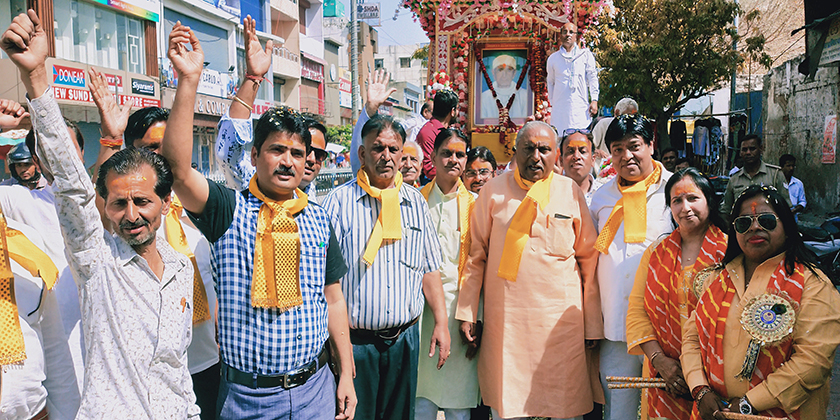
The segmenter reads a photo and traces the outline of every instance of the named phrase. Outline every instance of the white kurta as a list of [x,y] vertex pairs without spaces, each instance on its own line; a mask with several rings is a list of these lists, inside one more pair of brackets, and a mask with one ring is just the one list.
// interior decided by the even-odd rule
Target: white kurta
[[[416,396],[428,399],[441,408],[460,409],[477,407],[480,399],[477,371],[478,358],[469,361],[465,356],[467,347],[460,338],[459,327],[461,322],[454,318],[458,300],[458,267],[461,243],[460,238],[457,192],[445,196],[435,183],[428,199],[431,218],[436,230],[442,251],[442,263],[440,270],[448,318],[448,326],[451,339],[451,353],[444,366],[437,371],[438,357],[429,358],[425,351],[420,351],[417,389]],[[434,327],[434,317],[430,308],[426,304],[421,320],[421,343],[429,343]]]
[[549,56],[546,63],[547,69],[546,81],[552,108],[551,121],[561,135],[567,128],[587,128],[592,120],[588,110],[590,101],[597,101],[599,97],[599,88],[596,64],[594,56],[591,51],[585,48],[581,49],[576,44],[571,52],[567,52],[563,47]]
[[[513,94],[517,93],[509,110],[509,118],[524,118],[528,116],[528,93],[526,89],[522,88],[516,91],[515,81],[509,86],[504,88],[502,87],[494,86],[497,96],[503,107],[505,107]],[[492,93],[489,89],[481,92],[481,118],[499,118],[499,111],[496,102],[492,95]]]
[[[603,312],[604,334],[607,340],[621,342],[626,341],[626,320],[629,303],[629,298],[635,279],[635,275],[645,250],[656,240],[673,231],[670,210],[665,201],[665,185],[672,174],[663,168],[660,181],[649,187],[647,193],[647,228],[644,243],[628,243],[624,241],[624,221],[620,226],[608,248],[608,253],[599,256],[596,274],[600,289],[601,307]],[[605,184],[594,193],[589,208],[595,225],[599,232],[603,229],[616,203],[622,196],[618,188],[618,182],[620,178],[616,176]]]

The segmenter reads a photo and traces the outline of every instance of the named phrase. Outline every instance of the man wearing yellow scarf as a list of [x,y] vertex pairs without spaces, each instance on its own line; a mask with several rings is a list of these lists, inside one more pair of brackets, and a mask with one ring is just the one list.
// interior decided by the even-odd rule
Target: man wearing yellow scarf
[[[419,362],[418,383],[415,413],[415,420],[436,420],[439,408],[444,411],[448,420],[466,419],[470,417],[470,409],[476,407],[480,401],[474,348],[458,339],[460,323],[454,318],[463,271],[469,252],[471,241],[469,225],[476,195],[468,190],[459,178],[466,167],[468,140],[460,130],[444,129],[435,137],[432,161],[435,165],[436,177],[420,191],[428,202],[432,222],[440,239],[442,263],[440,271],[448,317],[448,327],[451,337],[456,337],[451,343],[451,356],[440,370],[436,368],[436,361],[422,356]],[[430,307],[425,307],[420,324],[421,343],[429,341],[434,331],[434,314]]]
[[[376,114],[364,124],[360,133],[364,143],[359,149],[359,157],[363,164],[355,179],[333,190],[323,202],[341,243],[341,252],[349,270],[341,282],[348,309],[356,372],[355,382],[359,397],[358,419],[405,419],[413,417],[419,357],[432,358],[438,346],[437,368],[442,367],[448,356],[450,338],[440,274],[441,254],[437,233],[431,221],[426,201],[418,190],[404,183],[398,170],[405,136],[405,132],[400,123],[389,117]],[[434,325],[429,343],[419,342],[418,320],[425,305],[433,313]]]
[[[250,154],[255,173],[245,190],[235,191],[204,178],[191,167],[193,108],[204,56],[194,34],[177,24],[170,39],[169,57],[179,75],[179,84],[160,152],[171,164],[174,180],[173,188],[190,218],[211,244],[214,276],[217,280],[219,340],[222,363],[218,419],[255,418],[353,418],[356,402],[346,307],[338,280],[346,270],[326,212],[298,188],[311,147],[311,136],[300,114],[288,107],[272,108],[262,115],[254,128],[253,146]],[[254,19],[246,18],[244,22],[247,57],[251,70],[270,65],[270,44],[263,49],[256,35]],[[256,91],[262,74],[249,75],[247,85],[240,88]],[[327,366],[332,354],[338,382]],[[189,52],[181,43],[188,41],[193,46]]]
[[73,364],[62,324],[62,317],[54,288],[59,272],[50,258],[42,251],[44,244],[39,234],[33,228],[7,218],[0,212],[0,376],[0,411],[15,418],[42,418],[73,419],[79,407],[80,397],[73,369]]
[[475,342],[474,325],[478,318],[481,295],[484,300],[484,333],[478,352],[478,375],[482,398],[493,411],[493,418],[509,419],[535,416],[557,418],[573,418],[592,411],[594,397],[585,350],[586,341],[602,339],[601,309],[595,278],[597,254],[593,247],[596,235],[581,189],[571,179],[554,174],[553,169],[557,154],[557,136],[552,127],[542,122],[529,122],[518,132],[514,157],[517,168],[490,180],[482,187],[471,218],[471,246],[458,301],[455,318],[462,321],[461,333],[469,342]]
[[628,300],[634,281],[636,271],[646,248],[661,236],[673,230],[664,188],[671,174],[653,159],[653,126],[648,120],[636,113],[616,117],[610,124],[605,135],[605,142],[611,154],[612,163],[618,175],[595,192],[591,200],[590,211],[599,233],[595,248],[600,252],[597,274],[603,312],[605,340],[600,344],[600,373],[605,395],[605,420],[636,420],[641,397],[637,389],[606,389],[605,376],[642,376],[642,358],[627,353],[625,323],[628,307]]

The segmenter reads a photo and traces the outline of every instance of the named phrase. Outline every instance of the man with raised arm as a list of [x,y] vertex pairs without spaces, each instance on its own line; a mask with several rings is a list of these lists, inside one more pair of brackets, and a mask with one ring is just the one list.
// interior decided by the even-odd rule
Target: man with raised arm
[[[287,107],[272,108],[261,117],[254,130],[254,145],[249,156],[256,171],[243,191],[235,191],[208,180],[191,167],[193,106],[204,59],[200,44],[192,32],[176,25],[170,38],[168,56],[179,75],[179,82],[162,147],[162,154],[171,164],[174,180],[173,188],[196,226],[210,241],[219,305],[219,338],[222,361],[222,377],[217,410],[221,419],[261,418],[353,419],[356,402],[353,380],[353,368],[345,303],[338,280],[346,271],[326,212],[298,189],[310,143],[310,135],[301,116]],[[338,385],[327,366],[331,353],[336,359]],[[253,21],[246,17],[246,31],[254,37]]]
[[[157,231],[159,237],[164,238],[177,251],[188,257],[193,265],[193,335],[188,350],[189,370],[193,380],[193,387],[203,420],[214,419],[220,379],[220,368],[218,346],[216,335],[215,310],[216,306],[215,283],[211,268],[209,243],[193,225],[184,211],[177,196],[172,193],[169,211]],[[124,141],[126,149],[143,149],[159,155],[169,112],[159,107],[145,107],[128,116],[130,108],[128,104],[120,109],[103,76],[91,66],[89,88],[100,115],[102,139],[96,169],[111,156],[119,151]]]
[[[324,205],[341,240],[340,246],[348,271],[341,282],[348,309],[356,373],[355,383],[359,398],[359,418],[364,419],[413,419],[419,355],[427,356],[419,350],[429,348],[428,357],[434,357],[435,348],[439,347],[437,367],[442,367],[449,354],[450,341],[443,289],[440,276],[441,256],[440,244],[425,199],[417,189],[404,185],[398,168],[401,158],[405,132],[401,125],[391,117],[376,114],[364,124],[361,134],[364,141],[358,152],[363,164],[354,179],[336,188],[327,196]],[[417,323],[425,303],[433,313],[434,325],[430,343],[419,343],[419,329]]]
[[[117,232],[113,236],[103,228],[94,200],[94,189],[69,135],[49,85],[45,68],[48,40],[40,19],[32,9],[15,18],[0,40],[0,45],[18,68],[28,95],[34,129],[39,133],[38,152],[45,171],[54,177],[53,186],[69,263],[79,287],[86,349],[84,390],[77,419],[100,418],[193,418],[198,414],[187,364],[187,347],[191,339],[192,302],[193,270],[188,259],[174,250],[164,241],[158,241],[155,232],[168,210],[172,178],[167,163],[158,156],[137,150],[122,151],[110,158],[101,168],[96,188],[105,200],[105,213]],[[176,24],[175,33],[185,30]]]
[[[271,50],[274,42],[268,40],[264,50],[261,45],[256,33],[254,20],[248,16],[244,21],[244,27],[246,66],[245,77],[231,102],[229,111],[219,122],[215,149],[217,159],[225,175],[228,185],[236,189],[245,189],[255,172],[246,146],[253,141],[253,124],[251,118],[256,95],[262,82],[271,65]],[[326,149],[326,128],[323,124],[310,116],[306,116],[306,124],[311,136],[310,152],[307,156],[303,175],[299,186],[312,200],[316,199],[316,186],[314,181],[321,169],[324,161],[328,156]]]

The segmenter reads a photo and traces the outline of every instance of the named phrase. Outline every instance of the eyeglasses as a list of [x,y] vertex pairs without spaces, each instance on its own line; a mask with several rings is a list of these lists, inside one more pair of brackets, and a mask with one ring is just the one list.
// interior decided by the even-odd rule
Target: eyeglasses
[[773,213],[762,213],[764,214],[740,216],[734,219],[733,226],[736,232],[740,234],[743,234],[747,232],[753,224],[754,220],[757,220],[760,228],[769,232],[775,230],[778,225],[778,216]]
[[483,168],[476,171],[477,170],[472,170],[472,169],[464,171],[464,176],[467,177],[473,177],[480,176],[485,177],[490,175],[492,171],[491,170],[486,168]]
[[314,147],[311,149],[314,154],[316,159],[319,163],[324,161],[328,156],[328,152],[322,149],[314,148]]
[[591,131],[587,129],[582,129],[568,128],[570,129],[566,129],[562,132],[564,137],[569,136],[576,133],[580,133],[586,135],[590,135]]

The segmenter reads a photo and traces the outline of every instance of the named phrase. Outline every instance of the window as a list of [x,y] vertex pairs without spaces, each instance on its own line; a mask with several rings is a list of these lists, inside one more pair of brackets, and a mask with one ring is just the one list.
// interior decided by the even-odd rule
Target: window
[[402,57],[398,60],[400,60],[400,67],[403,68],[410,68],[411,66],[411,61],[410,57]]
[[380,69],[384,67],[384,59],[378,58],[380,59],[375,59],[375,69]]
[[54,0],[55,14],[56,56],[68,60],[141,74],[145,72],[145,55],[144,32],[142,20],[121,14],[108,8],[101,7],[78,0]]

